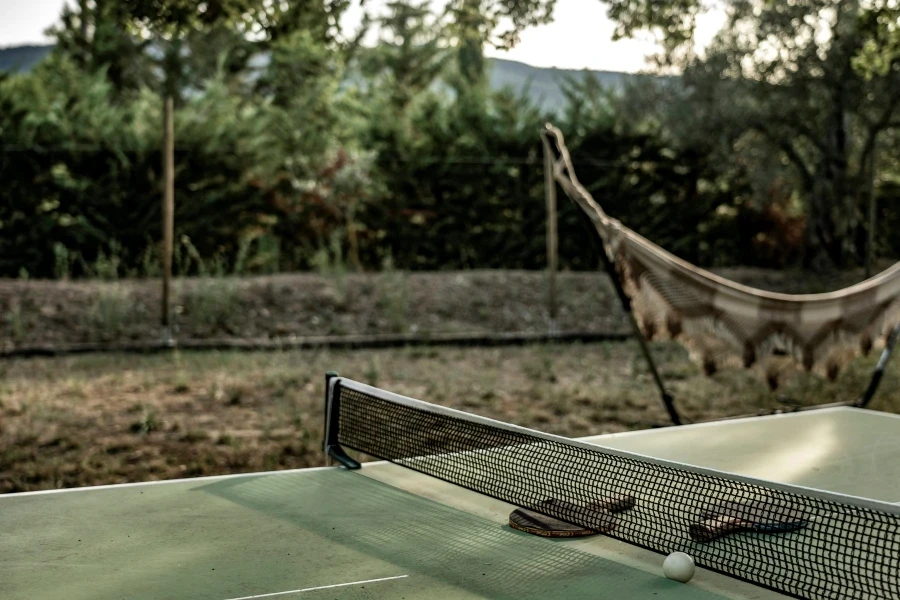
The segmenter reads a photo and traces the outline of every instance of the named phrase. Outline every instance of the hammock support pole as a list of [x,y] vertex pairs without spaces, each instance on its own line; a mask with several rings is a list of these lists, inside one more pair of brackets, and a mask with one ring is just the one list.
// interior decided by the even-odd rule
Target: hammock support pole
[[885,368],[900,334],[900,324],[894,326],[890,334],[867,387],[865,391],[853,405],[864,409],[874,396],[879,386],[884,373]]
[[671,421],[675,426],[683,424],[680,416],[675,406],[673,397],[667,390],[653,358],[646,340],[633,313],[630,300],[623,288],[619,280],[613,263],[607,254],[601,240],[600,253],[604,267],[612,283],[621,304],[628,318],[643,355],[648,364],[653,379],[660,393],[663,403]]

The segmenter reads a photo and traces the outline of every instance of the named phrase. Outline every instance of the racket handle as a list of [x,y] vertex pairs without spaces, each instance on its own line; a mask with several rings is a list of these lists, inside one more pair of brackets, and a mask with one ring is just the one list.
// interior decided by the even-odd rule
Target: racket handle
[[596,506],[596,508],[614,513],[627,511],[634,507],[635,503],[635,498],[632,496],[622,495],[624,496],[607,497],[602,499]]
[[742,530],[745,526],[745,522],[739,518],[726,516],[721,516],[698,523],[691,524],[689,529],[691,538],[696,541],[701,542],[709,542],[729,534]]

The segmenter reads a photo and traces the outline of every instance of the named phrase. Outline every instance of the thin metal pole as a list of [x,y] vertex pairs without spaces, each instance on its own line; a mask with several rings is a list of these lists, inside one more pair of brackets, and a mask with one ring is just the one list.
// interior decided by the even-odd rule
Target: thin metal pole
[[888,361],[900,335],[900,324],[894,326],[888,337],[885,347],[874,370],[867,388],[854,405],[860,407],[866,407],[875,395],[883,376]]
[[622,306],[628,318],[642,353],[647,363],[655,384],[659,390],[662,401],[671,421],[675,425],[682,425],[682,421],[674,402],[674,398],[667,390],[653,358],[646,340],[633,312],[630,299],[625,292],[619,279],[614,264],[607,254],[601,239],[600,242],[600,253],[604,267],[607,272]]

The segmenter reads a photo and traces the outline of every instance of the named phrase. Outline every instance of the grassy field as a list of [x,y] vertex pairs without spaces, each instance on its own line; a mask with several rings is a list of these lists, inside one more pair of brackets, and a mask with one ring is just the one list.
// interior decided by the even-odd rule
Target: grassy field
[[[434,402],[570,437],[664,425],[667,419],[635,342],[578,345],[540,345],[528,347],[470,349],[402,349],[371,351],[297,351],[274,353],[175,352],[157,355],[87,355],[49,359],[19,359],[0,362],[0,492],[7,492],[324,465],[320,450],[324,372],[333,369],[348,377]],[[688,420],[704,420],[782,406],[783,396],[798,404],[816,404],[853,398],[864,388],[874,357],[856,361],[833,386],[813,377],[797,376],[773,396],[759,380],[744,372],[724,372],[707,379],[675,343],[653,345],[669,384]],[[893,365],[872,408],[900,413],[900,380]]]
[[[332,336],[392,334],[420,335],[439,334],[546,333],[551,326],[563,331],[618,333],[631,331],[608,278],[603,272],[561,272],[558,279],[559,305],[556,320],[551,319],[547,307],[548,285],[546,274],[536,271],[485,270],[434,272],[402,272],[354,273],[339,271],[322,273],[301,273],[247,277],[192,277],[173,281],[173,333],[179,340],[230,339],[279,340],[299,336]],[[60,281],[28,280],[0,280],[0,351],[11,352],[34,345],[63,346],[67,344],[152,343],[159,342],[160,281],[150,279]],[[824,275],[805,272],[736,268],[717,270],[723,276],[751,286],[791,293],[834,290],[861,280],[863,271],[856,269]]]

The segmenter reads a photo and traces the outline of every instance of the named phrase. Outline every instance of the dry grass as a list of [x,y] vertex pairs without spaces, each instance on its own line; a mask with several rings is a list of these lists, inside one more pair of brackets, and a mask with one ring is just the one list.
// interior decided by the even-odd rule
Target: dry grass
[[[615,297],[609,278],[603,272],[563,272],[559,274],[559,311],[554,324],[547,310],[547,275],[538,271],[489,270],[422,272],[347,273],[340,270],[330,275],[305,273],[250,277],[205,277],[177,279],[173,287],[173,331],[179,339],[235,338],[256,339],[283,339],[292,336],[330,336],[386,334],[483,334],[503,332],[546,333],[552,325],[563,331],[628,332],[630,327]],[[42,281],[0,280],[0,348],[9,350],[34,345],[118,342],[158,342],[160,333],[158,327],[159,281],[151,278],[114,281]],[[822,274],[744,268],[719,270],[720,274],[745,284],[786,292],[808,292],[835,289],[861,280],[861,269],[842,271],[825,278]]]
[[[334,369],[351,378],[434,402],[560,434],[578,436],[662,425],[667,421],[635,343],[476,349],[400,349],[376,351],[297,351],[278,353],[176,353],[150,356],[96,355],[0,362],[0,492],[8,492],[310,466],[325,464],[320,449],[324,372]],[[780,403],[760,382],[744,372],[721,373],[706,379],[676,344],[666,343],[653,346],[668,382],[688,420],[707,419],[777,407]],[[874,357],[855,362],[834,386],[812,377],[796,377],[780,392],[799,404],[818,404],[855,397],[864,388]],[[891,368],[873,408],[900,412],[900,379]]]

